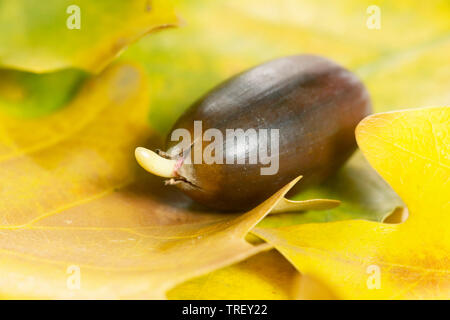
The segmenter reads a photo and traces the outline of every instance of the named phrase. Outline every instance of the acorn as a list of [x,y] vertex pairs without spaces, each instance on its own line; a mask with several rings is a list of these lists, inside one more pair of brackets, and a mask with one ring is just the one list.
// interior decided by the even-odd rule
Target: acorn
[[273,60],[252,68],[229,79],[210,91],[191,106],[176,122],[167,139],[166,151],[153,151],[143,148],[137,148],[135,154],[138,162],[146,170],[156,175],[167,178],[166,184],[175,185],[197,202],[215,209],[225,211],[236,211],[247,210],[257,205],[298,176],[303,176],[299,183],[300,190],[322,181],[337,171],[356,149],[354,131],[357,124],[371,112],[370,97],[362,82],[351,72],[334,62],[323,57],[311,55],[296,55]]

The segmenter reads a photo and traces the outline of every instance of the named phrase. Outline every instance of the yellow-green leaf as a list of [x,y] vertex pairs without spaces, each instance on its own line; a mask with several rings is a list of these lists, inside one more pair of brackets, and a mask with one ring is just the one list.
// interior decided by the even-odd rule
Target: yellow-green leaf
[[[449,2],[445,0],[435,0],[428,2],[420,2],[413,0],[398,0],[394,2],[389,0],[381,0],[374,2],[370,0],[346,0],[336,1],[328,0],[306,1],[288,0],[268,1],[249,0],[247,1],[231,0],[226,2],[238,12],[258,20],[288,28],[307,30],[309,34],[316,34],[320,37],[327,37],[333,40],[339,39],[342,43],[353,44],[359,43],[358,50],[350,50],[352,57],[359,55],[372,53],[385,55],[391,52],[396,52],[432,41],[448,33],[450,26],[448,15],[450,8]],[[379,18],[380,22],[378,26],[371,24],[371,17]],[[330,44],[324,43],[324,48]]]
[[[450,31],[444,35],[433,41],[400,52],[389,54],[370,65],[358,69],[357,72],[364,80],[373,99],[374,107],[376,112],[382,112],[405,108],[414,108],[432,105],[443,105],[448,104],[450,96],[448,89],[450,85],[450,65],[446,62],[450,53]],[[450,17],[450,9],[446,14]]]
[[336,200],[324,199],[314,199],[299,201],[292,200],[284,198],[277,204],[277,206],[269,213],[274,214],[289,213],[302,211],[313,210],[324,210],[336,208],[340,205],[340,201]]
[[120,1],[98,0],[94,1],[82,0],[75,1],[63,0],[47,0],[42,2],[30,0],[18,0],[16,1],[0,1],[0,27],[2,31],[0,35],[0,66],[41,73],[72,67],[95,72],[100,71],[128,45],[148,33],[162,27],[176,24],[177,20],[170,2],[166,0],[136,0]]
[[[278,227],[297,224],[315,222],[323,222],[354,219],[362,219],[376,221],[382,221],[394,211],[403,207],[403,203],[387,183],[383,181],[375,171],[370,166],[358,151],[337,174],[330,178],[320,185],[312,187],[292,197],[300,204],[310,201],[309,199],[321,198],[322,199],[339,199],[339,206],[331,207],[322,207],[320,212],[317,208],[311,207],[306,212],[290,214],[284,213],[276,215],[271,215],[264,219],[259,225],[261,227]],[[327,203],[322,201],[322,205]],[[318,200],[313,200],[313,203]]]
[[357,129],[358,144],[371,164],[387,181],[407,204],[409,211],[409,218],[402,224],[387,224],[365,221],[345,221],[321,224],[308,224],[272,229],[255,228],[255,233],[273,245],[302,272],[315,278],[324,283],[340,298],[374,298],[393,299],[410,298],[414,299],[435,298],[450,299],[450,237],[448,230],[450,219],[450,107],[436,107],[379,114],[366,118]]
[[4,69],[0,71],[0,108],[1,112],[18,118],[27,119],[45,116],[54,112],[63,106],[67,105],[87,78],[87,74],[73,69],[68,69],[58,72],[39,75],[37,74],[12,70]]
[[168,299],[175,299],[204,300],[211,299],[252,299],[270,300],[287,299],[292,298],[293,283],[299,274],[292,265],[287,261],[275,250],[260,253],[234,265],[215,271],[201,277],[190,280],[176,287],[168,292]]

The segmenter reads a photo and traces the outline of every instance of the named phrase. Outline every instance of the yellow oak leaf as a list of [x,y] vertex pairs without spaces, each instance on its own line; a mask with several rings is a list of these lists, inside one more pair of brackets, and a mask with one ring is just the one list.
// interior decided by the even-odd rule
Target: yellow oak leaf
[[[338,38],[345,43],[359,43],[360,50],[354,51],[376,51],[380,50],[384,54],[396,51],[422,43],[432,41],[448,32],[450,25],[448,14],[450,10],[450,3],[445,0],[434,0],[427,3],[410,0],[398,0],[394,2],[387,0],[380,0],[375,2],[370,0],[343,0],[339,1],[321,0],[312,1],[278,0],[274,6],[275,0],[269,0],[262,2],[258,0],[241,1],[237,0],[230,0],[226,3],[240,14],[244,14],[256,20],[265,21],[286,29],[290,28],[307,29],[310,34],[315,33],[320,37]],[[405,36],[405,26],[409,30],[414,30],[414,34]]]
[[153,178],[138,167],[133,154],[134,148],[154,139],[154,134],[147,125],[148,97],[149,88],[143,73],[133,65],[122,64],[109,67],[99,75],[88,80],[71,103],[57,113],[41,118],[24,120],[5,115],[0,117],[0,236],[0,296],[7,298],[164,298],[167,290],[186,280],[239,261],[268,248],[267,244],[251,244],[244,239],[248,231],[270,211],[298,179],[294,181],[256,208],[244,214],[220,214],[208,212],[196,206],[180,192],[173,188],[166,188],[161,180]]
[[234,299],[254,299],[269,300],[290,299],[292,296],[293,282],[299,274],[292,265],[275,250],[260,253],[241,262],[188,281],[179,285],[167,293],[168,299],[187,299],[192,300],[223,299],[227,300]]
[[378,114],[368,117],[359,124],[356,134],[359,146],[371,164],[387,181],[405,202],[409,211],[409,217],[405,222],[398,224],[388,224],[366,221],[345,221],[316,224],[308,224],[271,229],[267,228],[255,228],[254,233],[273,245],[303,273],[325,283],[334,294],[341,298],[419,299],[434,298],[450,299],[450,235],[448,228],[450,219],[450,107],[433,107]]

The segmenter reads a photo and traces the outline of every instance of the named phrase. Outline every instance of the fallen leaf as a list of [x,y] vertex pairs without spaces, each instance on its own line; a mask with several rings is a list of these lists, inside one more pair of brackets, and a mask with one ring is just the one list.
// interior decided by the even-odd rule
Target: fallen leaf
[[407,204],[410,215],[406,222],[399,224],[388,224],[366,221],[344,221],[321,224],[308,224],[271,229],[265,228],[255,228],[254,233],[273,245],[304,274],[311,276],[326,284],[339,298],[358,299],[374,298],[379,299],[448,299],[450,295],[450,235],[447,229],[450,222],[450,134],[450,107],[436,107],[379,114],[371,116],[362,121],[357,129],[358,144],[373,167],[380,173]]
[[[103,88],[99,80],[94,91],[87,86],[71,101],[79,83],[78,72],[68,70],[66,74],[33,75],[14,71],[0,71],[0,109],[8,114],[0,116],[0,157],[5,163],[14,162],[21,157],[30,157],[38,163],[29,171],[15,171],[7,176],[7,184],[15,187],[10,199],[2,195],[9,186],[0,186],[0,198],[10,200],[0,206],[9,226],[17,228],[17,222],[25,224],[37,217],[33,212],[45,213],[49,208],[57,213],[36,222],[44,227],[65,225],[80,228],[96,226],[108,228],[137,227],[141,224],[174,226],[187,223],[195,227],[196,223],[213,221],[215,215],[196,211],[183,195],[160,187],[158,180],[145,180],[107,195],[101,192],[106,189],[114,190],[115,184],[141,174],[128,165],[118,166],[114,157],[124,157],[117,162],[123,163],[129,154],[125,147],[150,136],[144,120],[149,119],[152,129],[165,133],[181,113],[199,96],[224,79],[249,67],[278,56],[308,52],[325,55],[356,71],[368,85],[376,111],[391,110],[400,106],[441,104],[448,103],[448,66],[442,63],[448,55],[448,2],[444,0],[420,5],[417,1],[381,1],[382,27],[379,31],[366,28],[367,8],[372,2],[350,0],[338,5],[331,1],[304,2],[287,0],[258,1],[222,0],[211,2],[193,0],[176,5],[187,23],[183,28],[143,38],[124,53],[124,60],[133,60],[144,66],[150,82],[149,90],[150,103],[142,102],[141,110],[131,122],[134,129],[138,123],[144,134],[138,137],[140,131],[124,129],[113,140],[131,139],[113,148],[100,138],[98,149],[84,143],[81,157],[76,143],[87,139],[79,137],[84,127],[95,125],[98,118],[108,114],[110,104],[103,101],[102,95],[109,96],[108,84]],[[273,227],[293,224],[351,219],[383,220],[396,208],[390,218],[397,216],[399,202],[395,195],[357,155],[327,184],[292,198],[297,200],[320,198],[340,199],[343,203],[335,209],[268,216],[259,226]],[[27,185],[20,186],[15,180],[27,181],[24,172],[31,174],[39,166],[43,172],[59,168],[35,156],[41,149],[62,143],[71,137],[77,137],[79,141],[70,146],[78,151],[64,157],[64,161],[72,163],[78,159],[79,166],[68,176],[64,169],[46,176],[38,175],[36,181],[52,176],[57,186],[39,184],[33,189]],[[13,292],[16,296],[34,291],[26,287],[34,282],[35,276],[18,268],[14,278],[21,289]],[[122,123],[118,121],[88,135],[93,144],[97,137],[103,137]],[[80,200],[74,208],[64,208],[65,200],[55,196],[60,193],[71,201],[75,195]],[[163,290],[152,293],[148,287],[123,296],[160,295]],[[0,15],[12,12],[4,9],[17,7],[16,3],[2,4]],[[34,64],[30,57],[23,58],[28,51],[20,51],[15,58]],[[58,269],[58,281],[70,277],[65,270]],[[15,203],[14,211],[17,221],[8,216],[10,203]],[[93,179],[85,179],[84,166],[90,166]],[[85,249],[74,238],[66,246]],[[90,93],[92,103],[84,103],[79,97]],[[62,295],[76,297],[76,291],[63,291]],[[64,7],[61,22],[64,28],[67,16]],[[0,63],[4,61],[2,55],[9,47],[1,46]],[[116,295],[122,287],[118,284],[110,291]],[[267,288],[277,286],[267,277]],[[23,199],[18,199],[21,186],[25,190]],[[74,184],[58,183],[78,178]],[[111,151],[104,161],[99,155],[106,156],[105,148]],[[98,295],[109,296],[108,288],[104,287],[103,293]],[[211,282],[206,282],[203,291],[213,293],[207,288]],[[30,211],[20,200],[31,203]],[[137,211],[126,215],[123,208]],[[123,92],[118,85],[110,91]],[[53,200],[62,206],[50,207]],[[83,21],[81,30],[71,30],[70,35],[83,30]],[[82,203],[84,198],[89,198],[87,207]],[[90,165],[89,150],[95,163]],[[111,160],[117,164],[112,168],[108,165]],[[29,195],[40,190],[35,198]],[[145,287],[149,282],[138,281]],[[48,197],[44,204],[41,197]],[[48,93],[48,87],[56,88]]]
[[311,276],[298,274],[293,283],[291,291],[292,293],[292,298],[298,300],[337,300],[338,298],[327,286]]
[[0,179],[4,182],[0,189],[1,208],[0,212],[0,295],[4,297],[20,298],[164,298],[165,291],[183,281],[244,259],[269,248],[265,244],[253,245],[245,241],[246,233],[270,211],[296,181],[291,183],[261,205],[245,214],[220,214],[208,212],[196,206],[176,189],[164,187],[162,181],[147,174],[137,166],[133,154],[134,148],[153,139],[154,133],[148,128],[146,117],[149,90],[144,75],[133,65],[121,64],[107,69],[87,82],[68,106],[47,117],[23,121],[7,115],[1,116],[0,153]]
[[[414,108],[436,105],[446,105],[450,99],[449,89],[450,83],[450,65],[446,62],[450,53],[450,31],[434,40],[410,48],[406,50],[392,53],[382,57],[377,61],[355,70],[365,82],[373,100],[375,112],[384,112],[407,107]],[[450,10],[446,15],[450,15]]]
[[[310,206],[309,211],[305,212],[292,214],[282,213],[275,215],[271,215],[264,219],[259,225],[261,227],[279,227],[304,223],[337,221],[341,220],[360,219],[375,221],[381,221],[395,212],[402,209],[404,205],[397,195],[381,177],[370,166],[359,151],[336,174],[320,185],[312,187],[299,194],[290,197],[290,199],[294,199],[300,204],[310,201],[314,203],[318,200],[307,200],[316,198],[327,199],[334,199],[339,200],[339,206],[332,207],[322,207],[320,212],[316,208]],[[319,200],[318,205],[327,203]],[[328,204],[332,205],[333,201]]]
[[[54,71],[60,69],[72,67],[94,72],[99,72],[107,65],[128,45],[148,33],[160,28],[177,24],[178,20],[169,1],[165,0],[99,1],[79,0],[75,2],[67,0],[48,0],[44,2],[39,2],[27,0],[1,1],[0,6],[0,29],[5,31],[0,34],[0,65],[7,68],[12,68],[39,73]],[[67,26],[73,26],[73,19],[80,21],[79,28],[72,29]]]
[[45,116],[57,111],[68,104],[78,91],[83,83],[89,76],[79,70],[69,69],[53,73],[39,74],[4,69],[0,71],[0,109],[3,114],[13,116],[19,120],[24,120],[41,117]]
[[[265,1],[251,0],[245,1],[231,0],[226,3],[238,12],[258,20],[288,28],[304,29],[323,38],[337,39],[346,44],[359,43],[358,50],[361,54],[371,52],[384,55],[433,41],[449,31],[450,25],[448,14],[450,10],[450,3],[445,0],[434,0],[428,3],[418,2],[414,0],[399,0],[394,2],[387,0],[381,0],[374,2],[370,0],[342,0],[338,2],[327,0],[307,1],[285,0],[278,0],[275,7],[273,1]],[[372,24],[371,17],[380,19],[379,28]],[[356,56],[356,52],[351,51],[352,56]],[[411,31],[410,35],[404,30]]]
[[336,200],[326,199],[314,199],[299,201],[292,200],[284,198],[277,204],[277,206],[269,213],[272,214],[289,213],[310,210],[324,210],[336,208],[340,205],[340,201]]
[[234,265],[215,271],[201,277],[190,280],[180,285],[169,291],[167,295],[169,299],[206,300],[211,299],[240,300],[253,299],[262,300],[271,300],[288,299],[292,298],[292,288],[293,280],[298,276],[298,272],[275,250],[260,253]]

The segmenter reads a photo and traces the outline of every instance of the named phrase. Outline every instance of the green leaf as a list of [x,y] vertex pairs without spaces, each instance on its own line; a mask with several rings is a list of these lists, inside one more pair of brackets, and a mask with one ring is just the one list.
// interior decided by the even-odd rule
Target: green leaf
[[362,219],[374,221],[381,221],[396,209],[403,206],[403,203],[393,190],[389,186],[370,166],[358,151],[344,167],[339,170],[337,174],[326,181],[322,184],[308,189],[303,192],[290,198],[298,201],[317,198],[332,199],[336,199],[342,201],[338,207],[326,210],[316,211],[313,210],[300,213],[272,215],[267,217],[257,226],[262,227],[278,227],[303,223],[335,221],[353,219]]
[[39,117],[50,114],[68,103],[77,92],[80,86],[88,77],[85,73],[72,69],[68,69],[62,71],[39,75],[31,73],[12,70],[0,70],[0,111],[5,114],[19,118],[26,119]]
[[[72,67],[94,72],[100,71],[114,59],[124,48],[144,35],[159,28],[170,25],[175,25],[178,21],[168,0],[137,0],[121,1],[99,0],[94,1],[82,0],[75,1],[65,0],[50,0],[42,1],[26,0],[8,1],[0,1],[0,44],[0,66],[19,69],[39,73]],[[73,4],[79,12],[79,29],[69,29],[68,24],[72,26]]]

